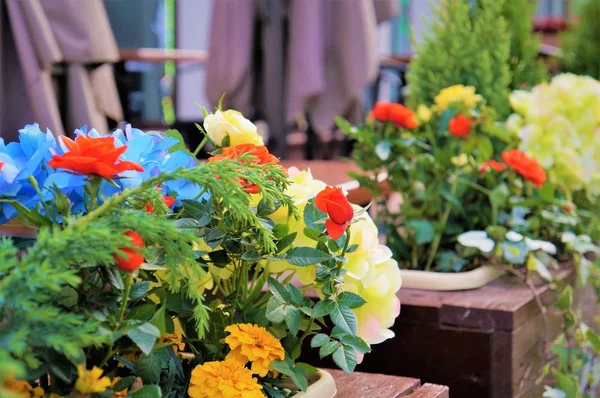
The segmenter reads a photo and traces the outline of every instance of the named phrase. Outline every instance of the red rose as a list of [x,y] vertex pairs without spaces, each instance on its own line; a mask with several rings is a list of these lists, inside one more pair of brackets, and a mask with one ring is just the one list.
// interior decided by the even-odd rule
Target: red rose
[[521,176],[530,181],[537,187],[541,188],[546,179],[546,172],[537,160],[528,156],[523,152],[517,149],[503,152],[502,157],[505,163],[517,171]]
[[410,129],[417,128],[419,125],[414,112],[400,104],[385,102],[377,102],[374,107],[371,113],[372,117],[379,121],[384,122],[390,121],[399,127]]
[[[252,144],[241,144],[235,146],[222,148],[220,153],[208,159],[209,162],[227,159],[232,160],[238,160],[238,158],[245,154],[252,155],[248,157],[248,159],[243,161],[243,163],[250,163],[260,165],[279,165],[279,159],[273,155],[269,153],[268,149],[264,146],[259,146]],[[260,193],[260,188],[259,187],[244,180],[245,179],[240,178],[240,183],[246,192],[253,194]]]
[[485,162],[479,166],[478,171],[482,174],[491,169],[495,170],[497,172],[501,172],[505,170],[505,165],[492,159],[492,160]]
[[354,216],[354,211],[351,205],[348,201],[340,188],[336,187],[327,187],[315,197],[315,206],[321,211],[328,214],[329,219],[325,222],[326,229],[331,238],[335,240],[339,238],[346,230]]
[[49,167],[66,169],[80,174],[89,175],[96,175],[106,178],[110,178],[115,176],[122,172],[130,170],[141,171],[145,171],[141,165],[127,161],[122,161],[118,158],[128,149],[126,145],[116,147],[112,136],[104,137],[91,137],[80,134],[74,141],[66,137],[61,137],[62,141],[70,151],[60,155],[55,155],[48,163]]
[[[123,257],[115,255],[114,258],[115,262],[120,269],[126,271],[133,271],[140,267],[144,260],[144,256],[140,253],[129,247],[120,249],[127,254]],[[144,243],[140,235],[135,232],[131,231],[124,232],[124,236],[130,239],[133,245],[133,247],[142,248],[144,247]]]
[[459,115],[451,119],[449,123],[449,132],[456,137],[460,137],[462,138],[468,136],[469,132],[470,132],[471,128],[475,121],[473,119],[467,118],[459,114]]
[[[176,202],[176,199],[170,196],[163,196],[162,199],[163,203],[169,208]],[[149,213],[153,213],[154,211],[154,209],[152,205],[148,203],[145,207],[147,212]]]

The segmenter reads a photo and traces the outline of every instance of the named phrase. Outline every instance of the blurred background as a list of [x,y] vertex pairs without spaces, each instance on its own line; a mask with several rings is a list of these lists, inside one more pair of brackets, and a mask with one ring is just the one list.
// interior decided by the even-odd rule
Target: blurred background
[[[20,126],[36,121],[57,135],[66,134],[85,124],[104,132],[126,122],[146,130],[179,129],[192,148],[200,138],[194,123],[202,122],[201,105],[211,110],[224,93],[223,107],[237,109],[256,122],[262,134],[269,137],[269,147],[276,155],[290,159],[330,159],[347,153],[347,146],[334,127],[334,115],[342,115],[358,123],[376,99],[403,102],[404,75],[410,64],[413,48],[427,31],[427,19],[432,17],[431,5],[442,0],[58,0],[3,0],[0,11],[2,60],[0,67],[2,94],[0,101],[0,136],[7,141],[14,139]],[[541,57],[553,57],[560,53],[559,33],[577,21],[578,0],[540,0],[532,17],[534,29],[541,34]]]

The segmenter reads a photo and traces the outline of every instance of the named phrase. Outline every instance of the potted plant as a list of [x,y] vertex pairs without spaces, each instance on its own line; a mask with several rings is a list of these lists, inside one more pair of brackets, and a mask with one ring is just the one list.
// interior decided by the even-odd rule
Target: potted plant
[[[218,148],[207,163],[199,163],[174,136],[129,129],[106,135],[79,129],[74,140],[53,138],[33,125],[21,130],[20,142],[0,146],[0,176],[3,222],[13,219],[36,230],[36,239],[4,239],[0,244],[0,307],[2,330],[0,337],[0,394],[4,397],[125,397],[214,397],[293,396],[335,396],[331,377],[298,360],[305,340],[324,357],[330,356],[344,371],[351,372],[370,346],[393,336],[388,330],[400,310],[395,294],[400,285],[399,271],[387,248],[377,243],[377,229],[363,209],[351,207],[342,191],[314,180],[305,172],[286,171],[263,145],[252,124],[235,111],[219,111],[205,116],[206,141]],[[302,274],[303,287],[289,283],[296,274]],[[308,299],[307,290],[317,291],[319,299]],[[380,286],[388,276],[395,283]],[[372,297],[382,297],[385,309]]]

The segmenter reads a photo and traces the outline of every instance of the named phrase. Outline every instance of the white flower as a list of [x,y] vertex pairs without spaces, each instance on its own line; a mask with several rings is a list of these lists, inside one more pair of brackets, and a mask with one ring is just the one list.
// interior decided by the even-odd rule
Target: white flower
[[551,255],[555,255],[557,251],[556,246],[550,242],[545,241],[541,240],[537,240],[531,239],[513,231],[508,231],[505,236],[507,240],[512,242],[516,242],[524,240],[527,246],[530,251],[534,251],[541,250]]
[[493,249],[496,243],[491,239],[490,239],[485,231],[468,231],[458,236],[458,242],[462,245],[466,247],[474,247],[485,253],[490,253]]

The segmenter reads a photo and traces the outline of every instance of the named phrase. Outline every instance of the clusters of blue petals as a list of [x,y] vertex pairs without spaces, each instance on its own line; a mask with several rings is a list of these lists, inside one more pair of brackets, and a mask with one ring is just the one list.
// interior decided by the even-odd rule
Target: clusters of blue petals
[[[19,130],[19,141],[6,144],[0,137],[0,162],[4,163],[0,171],[0,225],[17,216],[17,211],[10,201],[17,201],[28,209],[38,208],[42,213],[40,192],[45,202],[53,199],[55,187],[68,197],[71,203],[71,213],[79,213],[85,211],[84,200],[84,190],[88,177],[49,167],[47,162],[56,154],[63,154],[67,149],[60,139],[56,139],[50,131],[42,132],[37,124],[30,124]],[[170,172],[180,168],[191,168],[197,166],[197,160],[185,150],[170,151],[171,147],[178,144],[177,140],[156,132],[144,132],[127,125],[125,131],[118,129],[111,134],[115,139],[115,146],[127,145],[127,149],[120,159],[137,163],[144,167],[144,172],[127,171],[120,174],[113,181],[115,185],[103,181],[100,190],[99,201],[116,194],[124,189],[138,186],[145,180],[165,172]],[[163,194],[176,198],[178,202],[185,199],[199,199],[202,192],[202,187],[182,179],[166,182],[161,188]],[[107,136],[93,129],[88,132],[85,127],[75,131],[75,136],[84,135],[95,137]]]

